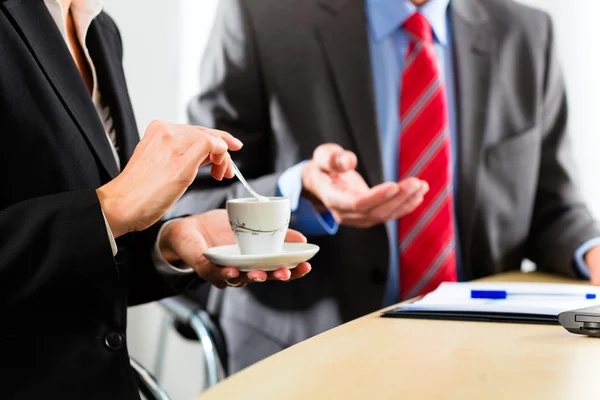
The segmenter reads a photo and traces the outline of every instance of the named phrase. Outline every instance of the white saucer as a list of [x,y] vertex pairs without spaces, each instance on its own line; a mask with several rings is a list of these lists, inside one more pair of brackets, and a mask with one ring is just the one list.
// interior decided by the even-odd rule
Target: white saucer
[[299,263],[310,260],[320,249],[317,245],[305,243],[284,243],[281,253],[260,255],[241,255],[237,245],[230,245],[210,248],[203,253],[207,259],[216,264],[222,266],[235,267],[244,272],[256,270],[269,271],[273,271],[282,268],[294,269]]

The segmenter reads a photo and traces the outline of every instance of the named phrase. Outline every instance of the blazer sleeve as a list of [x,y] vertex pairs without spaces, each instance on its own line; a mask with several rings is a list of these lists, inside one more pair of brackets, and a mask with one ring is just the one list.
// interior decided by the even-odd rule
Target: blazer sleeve
[[[155,245],[160,228],[165,221],[160,221],[144,231],[131,234],[133,254],[128,263],[129,268],[128,272],[129,276],[128,283],[128,305],[133,306],[159,300],[166,297],[174,296],[180,291],[184,289],[172,286],[160,274],[155,267],[151,255]],[[196,285],[204,283],[195,273],[186,278],[187,285],[194,284]],[[122,259],[127,259],[130,254],[121,254],[117,253],[117,260]]]
[[[272,196],[277,195],[277,181],[280,174],[276,172],[274,162],[274,150],[271,145],[272,135],[262,74],[251,17],[243,1],[237,0],[222,0],[219,5],[215,23],[203,57],[201,72],[202,92],[192,100],[188,108],[189,123],[227,131],[240,139],[244,144],[243,151],[232,152],[233,159],[243,171],[253,188],[263,195]],[[230,180],[218,182],[210,177],[209,169],[201,168],[197,178],[186,194],[173,209],[171,216],[200,213],[211,209],[223,207],[228,198],[249,196],[240,184]]]
[[600,230],[597,223],[593,218],[584,201],[577,186],[576,170],[567,133],[567,104],[565,87],[556,54],[552,24],[548,16],[547,32],[543,106],[543,120],[544,126],[541,162],[531,230],[526,249],[527,257],[537,264],[540,269],[569,276],[581,277],[575,266],[574,257],[577,248],[587,241],[600,236]]
[[84,190],[39,197],[20,202],[0,210],[0,311],[31,301],[42,301],[50,296],[63,296],[87,283],[116,279],[118,275],[99,202],[95,190]]

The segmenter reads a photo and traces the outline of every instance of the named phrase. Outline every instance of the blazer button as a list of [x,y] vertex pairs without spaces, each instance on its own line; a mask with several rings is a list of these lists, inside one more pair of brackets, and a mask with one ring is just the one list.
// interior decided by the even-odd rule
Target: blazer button
[[387,279],[387,273],[382,270],[382,269],[378,267],[373,267],[370,273],[370,277],[372,282],[377,285],[381,285],[385,283]]
[[114,350],[121,350],[124,346],[125,339],[123,334],[116,332],[110,332],[105,335],[105,344],[109,349]]

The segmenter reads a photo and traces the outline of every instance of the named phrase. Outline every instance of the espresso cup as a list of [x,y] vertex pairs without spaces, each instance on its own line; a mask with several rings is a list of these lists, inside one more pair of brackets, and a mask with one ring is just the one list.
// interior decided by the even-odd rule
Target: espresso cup
[[290,202],[288,198],[280,197],[273,197],[268,201],[259,201],[254,198],[241,198],[227,201],[226,206],[231,227],[241,254],[249,255],[281,253],[291,215]]

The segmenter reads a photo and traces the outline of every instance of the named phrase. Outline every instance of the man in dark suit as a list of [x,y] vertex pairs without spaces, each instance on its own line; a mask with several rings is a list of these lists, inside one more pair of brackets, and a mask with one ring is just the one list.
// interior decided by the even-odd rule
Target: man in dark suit
[[[546,271],[600,281],[599,230],[578,192],[567,136],[567,107],[564,84],[557,61],[551,22],[546,14],[508,0],[223,0],[202,66],[202,91],[189,107],[192,122],[230,131],[244,140],[245,148],[233,157],[260,194],[289,196],[294,206],[292,224],[323,249],[313,261],[314,271],[308,278],[285,285],[265,285],[213,294],[211,307],[218,314],[228,342],[229,364],[233,372],[322,331],[400,300],[430,291],[443,281],[466,280],[518,269],[526,257]],[[180,213],[220,206],[228,198],[240,195],[241,187],[200,179],[193,185],[206,191],[186,194],[174,212]]]
[[[262,270],[242,275],[236,268],[218,268],[201,256],[205,248],[234,242],[225,211],[220,210],[165,223],[157,222],[193,181],[200,166],[211,163],[212,178],[233,177],[228,150],[238,150],[243,144],[229,134],[201,128],[160,122],[151,123],[140,143],[121,64],[122,46],[118,30],[97,0],[4,0],[0,2],[0,166],[3,180],[0,195],[0,397],[8,399],[140,399],[127,357],[126,334],[126,307],[175,294],[170,285],[192,288],[206,280],[221,288],[227,283],[236,286],[269,278],[286,280],[306,273],[310,267],[305,263],[292,273],[284,269],[268,275]],[[197,273],[173,279],[174,264],[186,264]],[[302,236],[292,232],[287,239],[302,240]]]

